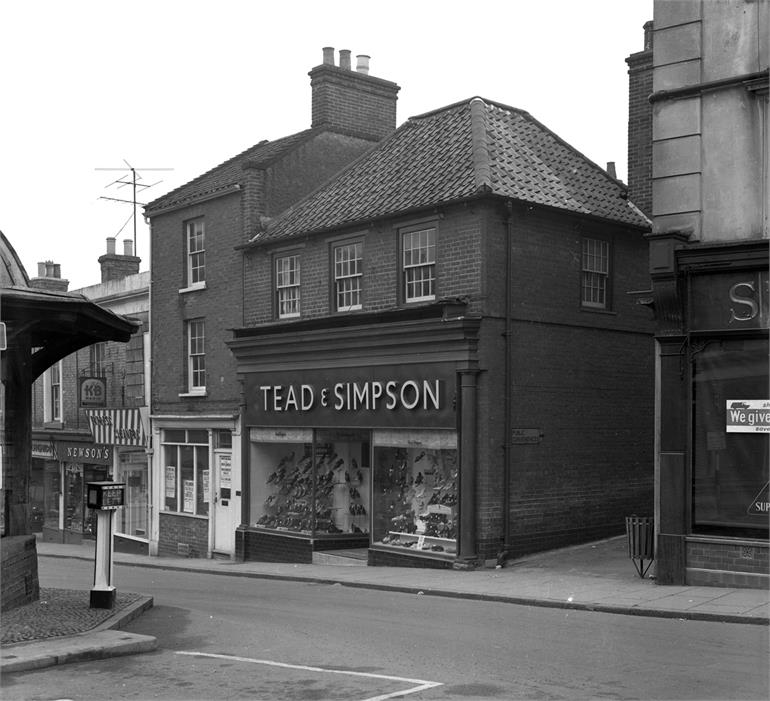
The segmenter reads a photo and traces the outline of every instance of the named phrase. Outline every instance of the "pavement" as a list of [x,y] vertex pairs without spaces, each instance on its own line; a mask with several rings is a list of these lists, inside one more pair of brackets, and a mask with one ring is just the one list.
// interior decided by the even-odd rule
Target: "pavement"
[[[97,614],[88,605],[88,593],[41,588],[41,600],[3,614],[3,641],[0,647],[0,673],[21,671],[74,661],[151,651],[157,648],[157,639],[120,630],[154,603],[148,593],[123,593],[119,588],[121,567],[140,567],[176,571],[194,571],[209,574],[316,583],[426,595],[619,614],[760,625],[770,624],[770,590],[655,584],[654,567],[641,579],[628,555],[625,535],[596,542],[537,554],[507,562],[503,568],[487,567],[469,571],[392,567],[369,567],[352,553],[321,554],[314,564],[239,562],[225,559],[163,558],[115,552],[115,581],[119,592],[115,607]],[[66,545],[37,541],[38,558],[73,558],[94,563],[94,544]]]

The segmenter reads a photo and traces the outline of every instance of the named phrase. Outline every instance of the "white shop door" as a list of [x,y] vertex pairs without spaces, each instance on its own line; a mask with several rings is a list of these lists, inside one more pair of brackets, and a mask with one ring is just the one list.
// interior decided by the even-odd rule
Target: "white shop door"
[[215,452],[214,508],[214,551],[232,554],[234,550],[234,537],[235,525],[234,518],[235,510],[234,491],[232,481],[232,453]]

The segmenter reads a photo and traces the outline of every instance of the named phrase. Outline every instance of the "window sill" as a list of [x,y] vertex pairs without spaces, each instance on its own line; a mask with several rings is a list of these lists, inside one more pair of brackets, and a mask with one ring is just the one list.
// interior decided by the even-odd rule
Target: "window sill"
[[182,512],[167,510],[163,510],[159,513],[162,515],[178,516],[196,519],[207,519],[210,517],[207,515],[192,514],[187,512]]
[[203,390],[187,392],[185,393],[179,393],[179,398],[202,397],[207,397],[207,392],[204,388]]
[[184,288],[179,289],[179,294],[185,294],[191,292],[198,291],[206,289],[206,282],[198,283]]
[[580,310],[582,312],[601,314],[606,315],[617,316],[617,312],[613,310],[603,308],[581,305]]

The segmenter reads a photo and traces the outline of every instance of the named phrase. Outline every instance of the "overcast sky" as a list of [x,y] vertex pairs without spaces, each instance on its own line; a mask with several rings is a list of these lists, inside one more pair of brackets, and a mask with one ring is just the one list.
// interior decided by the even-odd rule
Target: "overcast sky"
[[[147,203],[262,140],[283,137],[311,126],[309,70],[322,62],[322,46],[346,49],[371,56],[370,75],[399,83],[398,121],[477,95],[526,110],[601,167],[616,161],[618,177],[626,181],[628,76],[625,57],[643,49],[643,24],[652,18],[652,0],[393,0],[368,2],[141,0],[129,2],[74,0],[7,0],[3,5],[0,41],[2,120],[0,131],[0,228],[15,248],[30,277],[36,277],[38,261],[58,262],[71,290],[101,282],[97,258],[106,251],[106,238],[133,239],[132,205],[99,198],[131,199],[131,188],[108,184],[131,173],[98,169],[133,166],[149,189],[136,196]],[[149,231],[138,208],[137,245],[142,270],[149,269]]]

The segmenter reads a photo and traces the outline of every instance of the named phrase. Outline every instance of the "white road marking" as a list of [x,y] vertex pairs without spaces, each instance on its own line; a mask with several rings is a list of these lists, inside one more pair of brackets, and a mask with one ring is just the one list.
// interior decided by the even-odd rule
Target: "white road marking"
[[433,688],[441,685],[443,683],[417,679],[347,670],[328,669],[303,665],[298,665],[274,661],[220,654],[189,651],[175,651],[177,655],[196,656],[223,659],[297,670],[354,676],[415,684],[419,685],[409,689],[367,698],[361,701],[384,701],[391,698],[402,696]]

